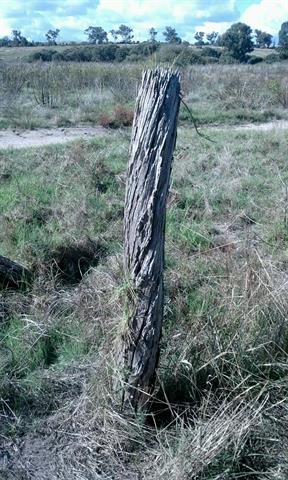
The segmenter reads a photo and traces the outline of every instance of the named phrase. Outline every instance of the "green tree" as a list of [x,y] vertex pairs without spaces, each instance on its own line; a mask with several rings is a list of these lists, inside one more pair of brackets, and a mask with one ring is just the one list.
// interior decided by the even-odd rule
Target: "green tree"
[[163,35],[167,43],[177,43],[177,44],[181,43],[182,40],[181,39],[174,28],[170,26],[166,26],[164,32],[163,30]]
[[204,45],[204,39],[205,33],[203,32],[196,32],[195,36],[194,34],[195,41],[196,39],[195,45],[201,47]]
[[50,45],[57,45],[56,40],[58,38],[60,31],[59,29],[54,30],[50,29],[45,35],[47,40],[47,43]]
[[283,23],[282,22],[281,28],[279,32],[279,46],[280,54],[282,58],[288,58],[288,21],[287,21]]
[[255,33],[256,47],[261,48],[269,48],[271,45],[273,40],[273,36],[270,34],[266,32],[256,29],[255,28]]
[[156,42],[156,37],[158,33],[155,28],[153,28],[153,27],[149,29],[149,41],[153,43]]
[[216,42],[219,34],[218,33],[218,32],[213,31],[213,32],[206,34],[206,38],[209,44],[211,45],[215,45]]
[[132,33],[133,33],[133,29],[126,25],[122,24],[121,24],[116,32],[117,36],[121,38],[121,43],[126,43],[124,44],[131,43],[134,36]]
[[107,33],[102,27],[98,26],[92,27],[94,26],[89,26],[84,32],[88,37],[88,39],[89,43],[96,44],[102,44],[108,41],[108,37]]
[[251,27],[243,23],[239,22],[232,25],[220,38],[220,45],[224,46],[232,57],[241,62],[245,62],[247,54],[248,53],[254,50],[254,45],[252,39],[252,31]]
[[12,45],[15,46],[27,46],[29,43],[27,39],[22,35],[20,30],[18,30],[14,29],[13,31],[12,29]]
[[117,42],[118,36],[117,31],[113,29],[112,30],[108,32],[112,35],[114,42]]
[[3,36],[5,37],[1,37],[0,40],[0,47],[7,46],[12,43],[11,42],[11,41],[8,36]]

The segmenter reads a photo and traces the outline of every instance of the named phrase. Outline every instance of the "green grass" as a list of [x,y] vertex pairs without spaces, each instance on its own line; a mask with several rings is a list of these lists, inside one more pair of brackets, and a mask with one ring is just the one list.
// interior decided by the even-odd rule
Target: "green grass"
[[3,62],[0,66],[0,76],[2,87],[0,98],[0,128],[16,127],[23,128],[29,128],[76,125],[80,123],[87,123],[98,124],[101,119],[101,115],[113,112],[119,105],[127,109],[131,109],[135,100],[136,85],[141,76],[142,66],[138,65],[125,66],[114,64],[83,63],[47,64],[35,64],[23,63],[19,69],[17,63],[10,63]]
[[[129,113],[130,122],[137,89],[143,68],[154,67],[153,60],[149,61],[144,65],[138,64],[64,63],[21,63],[21,68],[15,63],[4,62],[0,64],[0,78],[2,89],[0,96],[0,128],[29,128],[78,125],[79,123],[108,125],[116,117],[115,126],[126,125],[125,111]],[[200,125],[219,124],[229,124],[251,122],[263,122],[273,119],[287,119],[287,63],[280,63],[272,65],[198,65],[181,69],[184,98],[197,121]],[[179,119],[186,124],[191,123],[190,114],[182,104]]]
[[[109,227],[111,218],[118,218],[121,213],[122,193],[119,192],[119,185],[116,179],[120,166],[122,170],[126,160],[122,148],[111,146],[110,141],[101,138],[93,143],[77,142],[68,147],[56,146],[41,150],[11,151],[8,162],[6,153],[1,154],[4,161],[3,169],[11,172],[9,178],[0,184],[1,211],[2,221],[6,228],[1,231],[1,250],[6,254],[18,257],[25,251],[28,258],[34,257],[35,252],[43,258],[48,248],[52,249],[65,239],[73,238],[75,240],[85,236],[90,237],[105,233]],[[117,156],[117,163],[111,164],[114,155]],[[107,201],[111,196],[112,192],[116,200]],[[27,170],[27,164],[33,173],[32,177]],[[78,222],[84,221],[80,231]],[[75,184],[75,178],[83,179]],[[112,151],[117,148],[117,155]]]
[[62,45],[52,46],[26,47],[19,47],[15,48],[9,47],[0,47],[0,59],[6,62],[25,61],[32,54],[46,49],[50,50],[52,49],[58,52],[62,52],[70,48],[72,48],[69,46]]
[[[287,438],[287,361],[288,347],[286,278],[287,274],[287,138],[285,131],[263,132],[203,129],[213,142],[198,136],[193,128],[186,125],[179,128],[168,203],[166,232],[165,311],[159,370],[157,374],[158,402],[155,406],[154,417],[145,427],[143,417],[131,420],[123,417],[110,403],[112,370],[111,357],[112,346],[125,310],[125,296],[129,290],[122,266],[124,189],[129,147],[129,132],[119,132],[93,140],[35,149],[0,151],[0,253],[19,260],[33,269],[34,285],[26,292],[2,291],[0,301],[9,311],[0,326],[0,394],[5,420],[0,428],[0,434],[16,443],[36,435],[38,449],[43,449],[43,436],[50,447],[57,441],[62,457],[50,458],[46,443],[45,451],[61,478],[88,478],[96,472],[133,478],[140,473],[145,480],[240,478],[263,478],[284,480],[287,470],[286,452]],[[103,242],[106,250],[77,283],[65,283],[53,265],[57,249],[77,248],[86,252],[91,242]],[[75,452],[81,439],[81,462]],[[64,449],[69,435],[69,448]]]

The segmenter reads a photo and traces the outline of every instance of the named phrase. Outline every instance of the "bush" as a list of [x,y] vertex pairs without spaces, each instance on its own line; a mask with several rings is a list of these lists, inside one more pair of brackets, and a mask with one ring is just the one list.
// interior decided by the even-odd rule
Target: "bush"
[[126,57],[127,61],[134,63],[134,62],[138,62],[144,59],[143,58],[141,55],[133,54],[131,54]]
[[277,105],[278,104],[282,105],[282,107],[287,108],[288,106],[288,81],[284,78],[280,80],[278,79],[274,79],[269,85],[269,90],[272,92],[274,100],[275,100]]
[[117,105],[112,113],[104,112],[100,115],[99,120],[100,125],[106,128],[112,128],[127,127],[132,125],[133,121],[134,111],[123,105]]
[[174,45],[164,45],[160,47],[159,54],[159,58],[160,62],[172,64],[178,66],[184,66],[192,64],[205,64],[206,62],[204,58],[194,52],[193,49],[179,45]]
[[50,49],[44,49],[40,51],[34,53],[28,57],[28,60],[33,61],[44,61],[48,62],[52,61],[54,55],[58,53],[57,51]]
[[133,110],[121,105],[119,105],[115,107],[114,116],[116,125],[123,126],[131,126],[133,122],[134,113]]
[[288,58],[288,50],[284,49],[279,49],[279,56],[280,60],[287,60]]
[[203,57],[201,56],[202,59],[204,64],[218,64],[219,62],[219,58],[216,57],[204,56]]
[[253,64],[257,64],[263,62],[263,58],[262,57],[254,56],[250,56],[248,60],[247,59],[247,63],[253,65]]
[[224,64],[236,64],[240,62],[233,57],[233,56],[228,53],[225,53],[221,55],[219,59],[219,63]]
[[72,61],[99,62],[110,62],[115,60],[116,52],[119,47],[115,45],[110,44],[108,45],[102,45],[79,47],[74,48],[65,50],[62,54],[64,61]]
[[62,53],[58,52],[54,54],[52,58],[52,60],[57,62],[57,61],[59,62],[64,60],[64,55]]
[[49,62],[53,60],[57,61],[78,62],[121,62],[127,59],[133,61],[137,61],[145,58],[150,55],[158,49],[158,44],[144,43],[142,44],[127,46],[126,45],[122,46],[113,44],[99,45],[89,45],[64,49],[61,53],[52,49],[46,49],[36,52],[29,56],[29,61],[33,62],[38,60]]
[[159,49],[159,44],[157,43],[144,42],[136,45],[131,45],[129,48],[129,55],[136,55],[144,57],[146,57],[154,53]]
[[108,45],[99,45],[93,48],[92,54],[91,57],[91,61],[107,62],[114,61],[115,59],[116,53],[118,48],[121,48],[116,45],[110,44]]
[[124,61],[129,54],[129,48],[125,46],[118,48],[115,54],[115,59],[117,62],[121,62]]
[[280,58],[278,54],[273,53],[271,54],[270,54],[265,58],[265,62],[270,64],[275,63],[280,61]]
[[221,55],[221,51],[218,50],[218,49],[210,47],[206,46],[208,47],[203,47],[199,53],[201,56],[208,57],[219,58]]

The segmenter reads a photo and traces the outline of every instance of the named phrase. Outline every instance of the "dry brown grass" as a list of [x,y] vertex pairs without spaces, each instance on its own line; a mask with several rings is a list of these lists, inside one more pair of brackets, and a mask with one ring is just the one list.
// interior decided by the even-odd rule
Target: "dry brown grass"
[[[150,412],[131,417],[120,412],[112,384],[117,372],[114,368],[114,344],[125,321],[125,299],[127,284],[122,265],[122,205],[128,142],[127,132],[92,142],[77,142],[70,146],[26,152],[7,152],[0,154],[2,173],[11,175],[1,183],[2,202],[11,221],[2,225],[1,245],[30,263],[36,250],[39,259],[69,241],[74,245],[84,245],[92,230],[94,241],[101,240],[108,246],[108,252],[73,285],[64,284],[46,270],[37,267],[35,283],[27,295],[1,291],[1,377],[0,471],[3,478],[32,480],[156,479],[229,480],[240,478],[274,480],[286,480],[288,451],[287,424],[288,417],[287,386],[287,216],[287,144],[285,132],[256,132],[209,131],[215,143],[205,141],[189,129],[180,128],[167,216],[167,262],[165,274],[166,298],[164,327],[156,388]],[[28,171],[38,173],[33,192],[21,181]],[[42,195],[49,183],[53,185],[52,196]],[[32,229],[40,236],[27,236]],[[34,224],[35,211],[39,214]]]

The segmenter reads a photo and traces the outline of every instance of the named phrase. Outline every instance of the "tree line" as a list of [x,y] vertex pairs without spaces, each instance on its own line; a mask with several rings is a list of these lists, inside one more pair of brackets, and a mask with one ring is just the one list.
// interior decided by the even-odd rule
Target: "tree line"
[[[256,48],[270,48],[276,46],[270,33],[256,29],[253,31],[250,26],[240,22],[238,22],[230,26],[226,32],[221,35],[215,31],[207,33],[200,31],[196,32],[194,36],[195,42],[193,44],[200,48],[207,46],[215,46],[224,47],[233,58],[238,61],[243,62],[247,59],[247,55]],[[84,32],[87,37],[87,41],[81,44],[101,45],[112,43],[123,44],[127,45],[132,44],[159,44],[157,37],[159,32],[153,27],[149,28],[147,41],[137,43],[134,39],[133,29],[127,25],[121,24],[117,29],[113,29],[108,32],[104,30],[101,26],[89,26]],[[20,30],[15,30],[12,31],[11,37],[4,37],[0,38],[0,46],[42,46],[47,45],[52,46],[56,46],[59,38],[60,29],[51,29],[45,34],[46,42],[30,42],[22,35]],[[167,25],[162,33],[166,44],[189,46],[190,43],[182,40],[176,29]],[[288,20],[281,25],[279,33],[279,38],[278,49],[283,58],[288,58]],[[111,35],[112,42],[108,40]],[[77,42],[68,42],[72,44]]]

